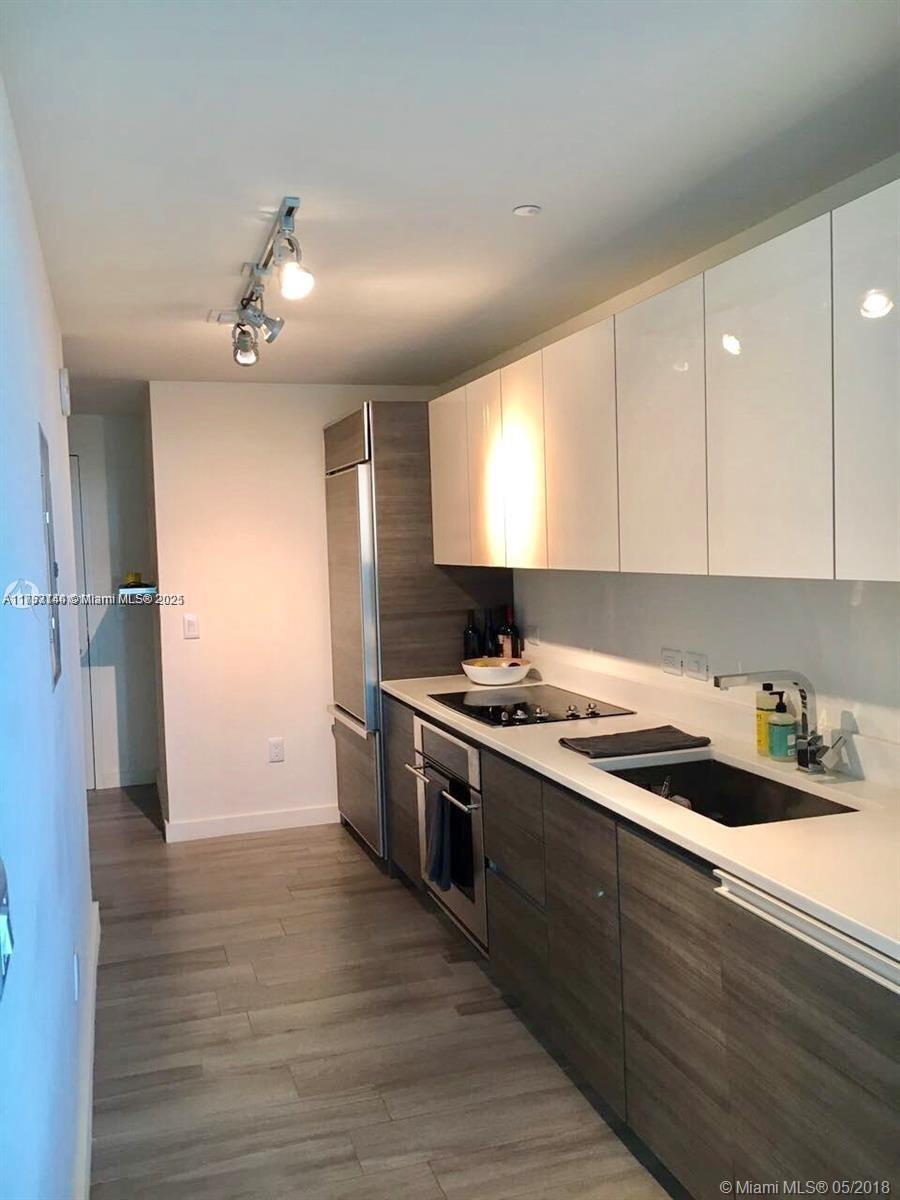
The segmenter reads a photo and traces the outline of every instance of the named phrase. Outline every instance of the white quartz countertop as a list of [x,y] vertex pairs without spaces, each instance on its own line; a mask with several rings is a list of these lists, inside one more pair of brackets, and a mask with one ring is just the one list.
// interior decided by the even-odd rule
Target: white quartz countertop
[[[643,711],[630,716],[495,729],[464,716],[431,698],[431,694],[473,689],[465,675],[383,682],[383,691],[422,713],[622,816],[868,946],[895,959],[900,958],[900,791],[849,779],[810,777],[790,765],[757,756],[752,744],[712,736],[712,745],[704,750],[603,760],[603,767],[559,744],[559,738],[614,733],[672,723],[690,733],[701,735],[706,732],[667,715]],[[710,757],[848,805],[858,811],[737,828],[727,827],[608,773],[614,769]]]

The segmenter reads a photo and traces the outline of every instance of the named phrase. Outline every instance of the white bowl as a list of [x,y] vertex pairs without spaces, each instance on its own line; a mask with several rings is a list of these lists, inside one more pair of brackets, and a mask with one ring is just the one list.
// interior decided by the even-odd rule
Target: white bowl
[[462,662],[463,670],[470,680],[476,683],[489,686],[510,685],[521,682],[529,674],[530,662],[522,658],[511,659],[483,657]]

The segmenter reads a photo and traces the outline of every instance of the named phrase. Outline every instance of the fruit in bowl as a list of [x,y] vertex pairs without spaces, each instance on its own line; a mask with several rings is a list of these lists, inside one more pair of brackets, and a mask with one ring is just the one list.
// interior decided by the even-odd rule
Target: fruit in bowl
[[463,670],[470,680],[476,683],[489,686],[498,686],[515,684],[524,680],[530,669],[530,661],[523,658],[480,657],[462,662]]

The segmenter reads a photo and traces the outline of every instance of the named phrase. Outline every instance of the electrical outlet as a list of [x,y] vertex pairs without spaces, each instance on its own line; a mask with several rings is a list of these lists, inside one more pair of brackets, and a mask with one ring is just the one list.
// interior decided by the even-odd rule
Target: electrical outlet
[[268,761],[271,763],[282,763],[285,759],[285,754],[284,739],[280,737],[273,737],[268,739]]
[[684,674],[690,678],[702,681],[707,681],[709,677],[709,670],[708,657],[701,652],[685,651],[683,657],[683,666]]
[[681,676],[684,672],[682,654],[681,649],[676,649],[663,647],[661,650],[661,666],[664,671],[670,674]]

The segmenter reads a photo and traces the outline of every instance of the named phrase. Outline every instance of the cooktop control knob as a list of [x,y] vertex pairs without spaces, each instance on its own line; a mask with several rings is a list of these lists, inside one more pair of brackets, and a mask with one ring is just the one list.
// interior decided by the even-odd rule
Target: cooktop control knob
[[535,706],[533,714],[534,718],[538,720],[545,720],[549,718],[549,712],[541,705],[539,704]]
[[586,715],[590,717],[599,715],[598,707],[595,701],[592,700],[588,702],[586,709]]
[[572,704],[569,704],[566,709],[566,718],[571,719],[575,719],[579,718],[579,712],[576,706]]
[[518,721],[524,721],[528,719],[528,714],[525,710],[521,708],[517,708],[514,713],[514,719]]

